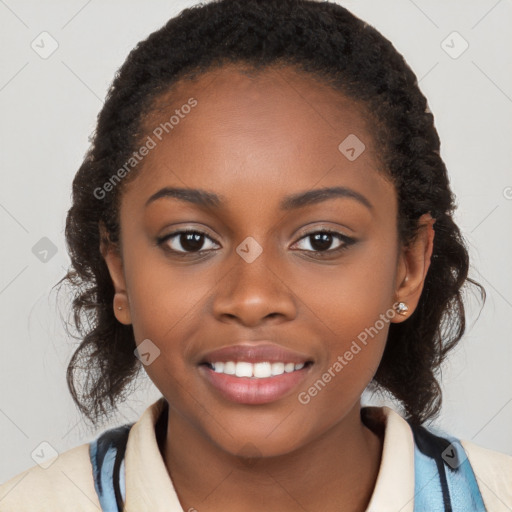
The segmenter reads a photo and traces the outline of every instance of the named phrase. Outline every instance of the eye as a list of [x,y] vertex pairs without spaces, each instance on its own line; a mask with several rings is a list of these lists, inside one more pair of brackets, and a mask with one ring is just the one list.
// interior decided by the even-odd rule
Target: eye
[[[185,254],[202,252],[212,250],[219,246],[215,241],[203,232],[194,230],[182,230],[167,235],[158,239],[158,245],[165,245],[165,249],[175,253]],[[205,247],[204,248],[205,242],[209,242],[209,246]]]
[[308,252],[321,253],[336,253],[348,248],[348,247],[356,242],[356,240],[341,233],[334,231],[324,229],[319,231],[309,233],[302,237],[295,245],[302,244],[302,247],[299,247],[300,250],[304,250]]

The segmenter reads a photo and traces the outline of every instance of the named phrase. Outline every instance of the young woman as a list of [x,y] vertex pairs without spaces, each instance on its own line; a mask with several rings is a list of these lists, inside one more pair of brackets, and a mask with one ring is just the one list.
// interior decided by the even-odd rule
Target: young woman
[[[465,333],[463,287],[479,286],[468,278],[468,253],[452,215],[454,203],[431,114],[412,71],[386,38],[337,4],[310,0],[220,0],[188,9],[136,46],[116,76],[98,120],[93,143],[73,182],[73,204],[68,214],[66,235],[73,268],[66,278],[75,289],[74,314],[84,338],[69,364],[68,380],[73,397],[84,415],[94,421],[112,412],[141,367],[163,394],[136,423],[107,431],[94,441],[63,453],[44,467],[33,467],[0,488],[0,511],[269,511],[512,511],[512,458],[431,431],[421,425],[438,413],[442,397],[436,376],[443,359]],[[361,395],[369,385],[395,396],[403,416],[386,407],[361,407]]]

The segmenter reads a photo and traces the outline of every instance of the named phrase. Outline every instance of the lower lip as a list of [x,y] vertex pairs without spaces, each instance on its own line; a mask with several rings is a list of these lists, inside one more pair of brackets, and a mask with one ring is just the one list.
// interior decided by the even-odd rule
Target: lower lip
[[278,400],[286,396],[305,379],[310,369],[310,364],[299,370],[267,378],[260,378],[238,377],[221,373],[217,373],[205,365],[200,365],[199,368],[201,374],[206,378],[208,382],[226,398],[231,401],[242,404],[249,404],[253,405],[270,403]]

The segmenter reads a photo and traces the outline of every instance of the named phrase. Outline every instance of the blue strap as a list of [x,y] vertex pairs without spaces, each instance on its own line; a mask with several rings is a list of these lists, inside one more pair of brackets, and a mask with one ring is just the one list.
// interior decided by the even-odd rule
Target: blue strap
[[458,439],[451,437],[439,437],[422,427],[412,427],[415,438],[414,463],[415,467],[415,491],[414,512],[487,512],[471,465],[463,448]]
[[124,458],[129,431],[132,425],[132,423],[118,428],[108,430],[89,444],[89,451],[93,472],[94,483],[100,504],[103,512],[121,512],[125,499]]

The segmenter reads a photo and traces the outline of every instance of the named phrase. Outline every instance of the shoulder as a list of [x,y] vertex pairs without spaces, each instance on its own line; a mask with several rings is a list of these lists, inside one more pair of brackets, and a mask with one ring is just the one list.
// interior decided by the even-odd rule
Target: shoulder
[[468,497],[472,498],[465,503],[467,509],[482,510],[489,512],[510,512],[512,508],[512,457],[508,455],[484,448],[469,441],[461,440],[445,434],[421,427],[413,427],[416,446],[421,453],[416,459],[415,470],[423,474],[425,480],[431,474],[425,461],[425,456],[435,461],[441,480],[441,491],[446,493],[455,504],[463,503]]
[[[410,505],[402,510],[413,511],[411,497],[414,496],[414,507],[418,510],[443,510],[448,502],[456,510],[468,510],[492,512],[512,512],[512,457],[508,455],[483,448],[471,442],[458,439],[437,428],[414,425],[410,423],[398,413],[387,407],[372,407],[365,411],[363,417],[372,421],[365,421],[374,430],[380,429],[384,434],[384,440],[381,467],[377,483],[374,501],[389,500],[389,488],[394,488],[394,494],[402,493],[402,498]],[[396,510],[401,510],[404,503],[397,503]],[[379,482],[387,484],[377,489]],[[396,481],[400,479],[400,487],[396,487]]]
[[[140,489],[142,485],[140,481],[144,474],[139,468],[147,450],[153,454],[152,463],[159,449],[155,435],[155,425],[158,419],[167,417],[160,414],[167,403],[162,398],[147,408],[137,423],[124,425],[106,430],[89,443],[83,444],[60,454],[43,465],[34,466],[0,485],[0,512],[88,512],[97,512],[104,509],[113,510],[125,496],[124,479],[124,469],[120,468],[131,438],[131,456],[134,462],[132,487]],[[136,429],[131,428],[136,425]]]
[[19,474],[0,486],[0,512],[55,512],[61,510],[72,510],[76,512],[89,512],[101,510],[94,484],[92,468],[89,452],[89,444],[84,444],[60,454],[55,458],[45,464],[46,469],[38,465]]
[[489,511],[505,511],[509,512],[512,508],[512,456],[481,447],[471,442],[462,440],[461,443],[472,467],[486,506]]

